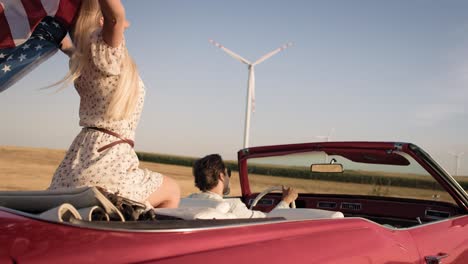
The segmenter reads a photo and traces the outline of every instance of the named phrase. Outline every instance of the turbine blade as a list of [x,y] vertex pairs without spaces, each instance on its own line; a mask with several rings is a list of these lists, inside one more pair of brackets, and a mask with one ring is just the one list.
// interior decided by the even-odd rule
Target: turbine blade
[[271,57],[276,54],[282,51],[291,46],[292,46],[292,42],[290,42],[276,49],[271,52],[266,54],[259,59],[253,63],[253,65],[257,65]]
[[249,81],[248,79],[249,90],[248,88],[251,98],[251,111],[254,112],[255,112],[255,74],[254,67],[252,64],[249,68]]
[[251,64],[250,62],[239,55],[230,50],[226,48],[222,45],[211,39],[208,41],[217,47],[224,51],[232,57],[236,59],[245,64],[249,65]]

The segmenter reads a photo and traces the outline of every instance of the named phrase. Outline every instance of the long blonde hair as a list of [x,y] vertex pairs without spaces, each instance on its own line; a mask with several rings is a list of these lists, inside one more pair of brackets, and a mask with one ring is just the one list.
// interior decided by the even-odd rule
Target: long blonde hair
[[[83,0],[81,5],[75,25],[71,33],[75,49],[72,54],[70,61],[70,69],[64,81],[68,83],[74,82],[82,74],[84,69],[88,64],[91,51],[90,45],[91,39],[91,34],[100,27],[100,20],[103,18],[98,0]],[[130,117],[134,111],[138,101],[138,97],[140,90],[139,78],[136,65],[132,58],[129,56],[127,48],[125,48],[121,68],[118,85],[112,96],[106,113],[106,117],[116,120],[121,120]]]

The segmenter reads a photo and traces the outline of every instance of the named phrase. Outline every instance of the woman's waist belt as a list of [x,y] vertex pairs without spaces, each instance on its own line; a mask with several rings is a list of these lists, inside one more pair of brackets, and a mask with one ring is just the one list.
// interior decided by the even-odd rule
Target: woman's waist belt
[[101,152],[116,145],[120,144],[125,143],[129,144],[133,149],[134,145],[134,141],[130,139],[127,139],[123,137],[117,133],[114,132],[103,128],[93,127],[85,127],[88,129],[96,130],[106,134],[111,135],[115,137],[120,139],[120,140],[113,142],[102,147],[97,150],[99,152]]

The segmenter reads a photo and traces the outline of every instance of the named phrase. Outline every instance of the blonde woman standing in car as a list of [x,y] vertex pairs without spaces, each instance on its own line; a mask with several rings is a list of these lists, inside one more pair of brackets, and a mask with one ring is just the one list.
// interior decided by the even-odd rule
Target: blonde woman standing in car
[[74,26],[71,33],[73,44],[68,40],[63,41],[62,50],[70,56],[70,70],[64,82],[73,82],[80,97],[80,126],[84,127],[76,137],[54,175],[49,189],[75,188],[82,186],[99,186],[132,200],[149,203],[154,207],[177,207],[180,199],[180,190],[178,184],[172,179],[159,173],[139,168],[139,162],[133,147],[136,128],[142,111],[145,92],[144,86],[139,76],[136,65],[129,55],[125,45],[124,32],[129,24],[125,16],[125,10],[120,0],[83,0]]

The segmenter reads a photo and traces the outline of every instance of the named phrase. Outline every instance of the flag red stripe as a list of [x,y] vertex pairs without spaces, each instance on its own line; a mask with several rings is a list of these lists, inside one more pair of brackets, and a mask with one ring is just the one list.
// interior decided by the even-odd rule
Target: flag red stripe
[[[38,24],[47,14],[47,13],[42,4],[41,0],[21,0],[13,4],[20,5],[22,4],[27,15],[27,18],[31,32],[35,29]],[[56,13],[55,18],[62,23],[68,28],[72,25],[80,6],[81,0],[60,0],[58,8]],[[15,42],[13,39],[10,26],[8,22],[4,13],[4,8],[0,4],[0,49],[7,48],[11,48],[15,47]],[[10,25],[14,27],[16,25]]]
[[22,3],[26,12],[31,30],[32,32],[37,25],[47,14],[42,5],[42,4],[40,0],[21,0]]
[[11,33],[9,25],[5,16],[3,7],[0,3],[0,48],[6,48],[14,46],[14,42]]
[[74,19],[79,8],[81,0],[61,0],[59,4],[59,5],[55,18],[61,22],[64,23],[67,28],[74,22]]

